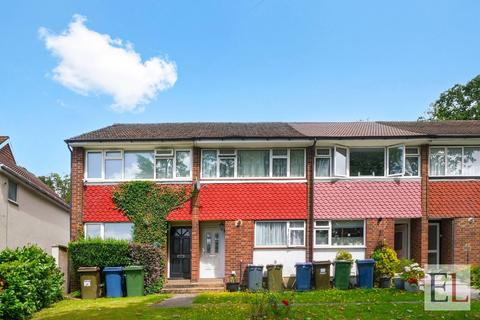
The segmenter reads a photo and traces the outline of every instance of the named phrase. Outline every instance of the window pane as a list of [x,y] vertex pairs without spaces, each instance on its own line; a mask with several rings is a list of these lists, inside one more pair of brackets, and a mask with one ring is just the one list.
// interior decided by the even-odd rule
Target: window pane
[[154,157],[153,152],[142,151],[138,152],[124,152],[125,160],[125,179],[153,179],[154,175]]
[[332,221],[332,245],[363,245],[363,221],[358,220],[356,221]]
[[215,233],[214,240],[214,249],[215,253],[219,253],[219,234],[217,233]]
[[304,222],[302,221],[293,221],[289,222],[289,227],[292,228],[303,228],[304,226]]
[[234,171],[235,159],[233,158],[220,158],[219,163],[220,177],[234,177]]
[[90,178],[101,178],[102,176],[102,153],[100,152],[88,152],[87,155],[87,177]]
[[318,245],[327,245],[329,244],[328,239],[328,229],[323,229],[319,230],[315,230],[315,244]]
[[275,158],[271,160],[273,164],[272,166],[273,176],[276,177],[286,177],[287,175],[287,159],[285,158],[277,159],[279,158]]
[[406,157],[405,170],[405,175],[408,176],[418,176],[419,174],[419,157],[417,156],[408,156]]
[[176,151],[176,177],[179,178],[177,177],[185,178],[190,176],[190,170],[191,165],[190,156],[190,152],[188,151]]
[[105,223],[104,226],[104,238],[107,239],[130,240],[128,241],[132,240],[133,227],[133,223]]
[[418,155],[419,153],[419,148],[415,147],[407,147],[406,150],[406,154],[409,155],[409,154],[414,155]]
[[316,155],[319,156],[330,156],[330,149],[328,148],[318,148],[320,149],[316,149]]
[[315,221],[315,227],[328,226],[329,226],[329,221],[323,220],[325,221]]
[[238,150],[238,167],[237,171],[238,177],[269,177],[269,162],[270,154],[269,150]]
[[257,246],[283,246],[287,245],[287,229],[286,222],[257,222],[255,226],[255,237]]
[[216,177],[216,170],[217,152],[214,150],[204,150],[202,153],[202,176],[208,178]]
[[90,238],[100,238],[101,236],[101,225],[99,224],[86,224],[86,232],[85,236],[87,239]]
[[462,173],[462,148],[447,148],[447,174],[450,175],[461,175]]
[[319,177],[329,177],[330,175],[330,158],[317,158],[316,161],[316,176]]
[[443,148],[431,148],[430,151],[430,175],[445,175],[445,149]]
[[295,246],[300,246],[304,245],[304,230],[290,230],[290,245]]
[[287,154],[287,149],[273,149],[272,152],[273,156],[287,156],[288,152]]
[[403,174],[404,154],[404,147],[402,146],[398,146],[396,147],[392,147],[388,148],[389,156],[389,173],[390,175],[394,175]]
[[463,174],[465,175],[472,176],[479,176],[480,174],[480,148],[476,147],[465,147],[464,150],[464,170]]
[[17,200],[17,193],[18,187],[17,183],[14,182],[10,180],[8,180],[8,199],[9,199],[16,202]]
[[305,175],[304,170],[304,164],[305,160],[304,158],[305,154],[303,149],[292,149],[294,150],[290,150],[290,176],[293,177],[302,177]]
[[173,159],[171,158],[160,158],[156,159],[156,178],[159,179],[172,179],[173,177]]
[[337,147],[335,149],[334,161],[335,160],[334,164],[335,168],[335,175],[345,176],[347,173],[347,148]]
[[105,179],[114,179],[119,180],[117,179],[122,179],[122,160],[114,160],[108,159],[106,160],[105,161]]
[[384,148],[350,148],[350,176],[384,176]]
[[106,153],[106,157],[109,158],[121,158],[121,152],[119,151],[107,151]]

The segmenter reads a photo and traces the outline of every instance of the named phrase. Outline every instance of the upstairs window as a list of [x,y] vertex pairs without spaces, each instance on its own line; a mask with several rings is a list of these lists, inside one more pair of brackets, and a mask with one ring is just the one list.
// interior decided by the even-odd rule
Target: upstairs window
[[8,180],[8,199],[12,201],[17,202],[17,195],[18,187],[17,183],[13,182],[12,180]]
[[420,170],[420,155],[419,148],[417,147],[406,147],[405,151],[406,155],[405,162],[405,176],[419,176]]
[[122,152],[120,151],[106,151],[105,154],[105,179],[111,179],[118,180],[122,179],[123,168],[122,167]]
[[202,173],[202,178],[244,178],[297,177],[304,177],[305,173],[305,153],[304,149],[291,149],[284,148],[280,149],[248,150],[223,149],[215,150],[202,150],[202,161],[201,165]]
[[89,151],[91,152],[87,152],[87,178],[94,179],[101,179],[102,177],[102,158],[103,156],[101,151],[97,152],[97,151],[93,152]]
[[480,147],[466,147],[457,146],[453,147],[430,147],[430,176],[480,176]]
[[350,176],[384,176],[385,172],[385,161],[384,148],[350,148],[350,160],[349,164]]
[[327,177],[331,176],[331,149],[329,148],[318,148],[315,152],[316,157],[315,158],[315,175],[318,177]]
[[156,179],[165,179],[182,178],[186,178],[190,177],[191,171],[191,158],[189,150],[182,150],[164,149],[160,149],[155,151],[155,163]]
[[153,152],[149,151],[127,151],[124,153],[125,169],[125,179],[154,179],[154,156]]

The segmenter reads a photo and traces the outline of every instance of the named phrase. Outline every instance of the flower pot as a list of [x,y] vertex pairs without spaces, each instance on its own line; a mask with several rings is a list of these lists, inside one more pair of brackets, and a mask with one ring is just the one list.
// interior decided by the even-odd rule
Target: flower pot
[[405,282],[404,279],[403,279],[399,277],[394,277],[394,286],[396,289],[400,289],[401,290],[405,289],[404,282]]
[[405,290],[409,292],[417,292],[419,291],[419,287],[418,284],[412,284],[407,281],[405,281],[404,284]]
[[391,284],[391,278],[389,277],[380,277],[379,286],[381,288],[390,288]]
[[226,287],[227,291],[231,292],[235,292],[239,291],[239,283],[237,282],[230,282],[226,284]]

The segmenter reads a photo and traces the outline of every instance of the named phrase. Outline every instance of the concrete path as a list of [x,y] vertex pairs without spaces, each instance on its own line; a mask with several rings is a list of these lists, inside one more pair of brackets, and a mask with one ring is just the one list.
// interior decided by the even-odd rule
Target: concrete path
[[157,304],[152,305],[152,307],[159,308],[184,308],[191,307],[195,298],[198,294],[177,294],[172,297],[161,302]]

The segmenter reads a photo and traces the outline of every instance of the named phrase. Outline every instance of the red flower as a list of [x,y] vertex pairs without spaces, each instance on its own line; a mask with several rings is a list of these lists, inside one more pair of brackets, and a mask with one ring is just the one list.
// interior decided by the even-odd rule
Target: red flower
[[414,278],[410,278],[406,281],[410,284],[418,284],[418,279]]
[[289,304],[288,300],[285,299],[281,301],[285,306],[288,306]]

